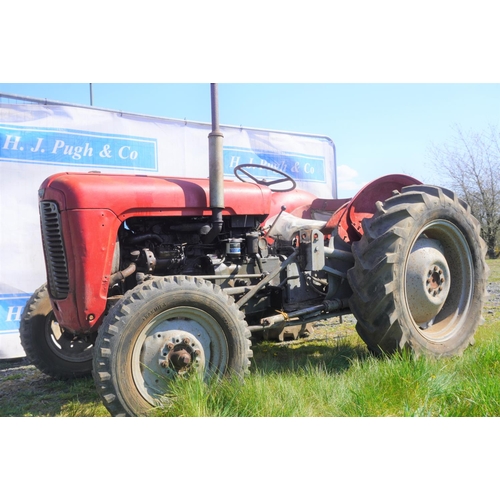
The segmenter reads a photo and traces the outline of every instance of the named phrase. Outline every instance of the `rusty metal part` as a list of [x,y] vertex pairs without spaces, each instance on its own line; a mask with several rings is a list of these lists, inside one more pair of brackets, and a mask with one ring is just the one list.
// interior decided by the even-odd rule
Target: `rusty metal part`
[[176,371],[180,371],[190,366],[192,362],[192,358],[190,353],[185,349],[181,349],[175,350],[175,349],[169,353],[168,358],[170,362]]
[[123,279],[124,279],[133,274],[136,270],[136,264],[132,263],[125,269],[121,271],[119,271],[110,276],[109,283],[109,288],[113,287],[116,284]]
[[160,364],[164,367],[170,367],[178,373],[185,373],[202,353],[200,344],[190,335],[185,333],[179,337],[174,338],[172,343],[171,341],[167,343],[164,349],[164,354],[167,353],[165,359]]
[[339,310],[348,309],[348,299],[333,299],[331,300],[325,300],[322,304],[287,313],[283,311],[279,311],[279,314],[271,316],[261,319],[261,323],[262,327],[267,328],[284,323],[288,323],[293,319],[297,318],[310,321],[313,316],[322,313],[328,314]]

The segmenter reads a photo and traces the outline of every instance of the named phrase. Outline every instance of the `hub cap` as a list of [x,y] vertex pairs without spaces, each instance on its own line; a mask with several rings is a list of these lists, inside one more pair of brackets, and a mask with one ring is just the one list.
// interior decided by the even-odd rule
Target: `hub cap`
[[443,342],[456,334],[467,319],[467,312],[471,304],[474,285],[474,271],[472,253],[465,237],[456,225],[446,220],[436,220],[424,227],[413,246],[406,265],[406,302],[412,319],[420,329],[423,337],[430,342]]
[[437,240],[421,237],[416,241],[409,258],[407,270],[407,298],[410,311],[415,322],[423,327],[427,327],[441,310],[449,293],[450,285],[450,273],[442,245]]
[[64,331],[56,320],[55,316],[52,311],[46,319],[45,326],[45,334],[48,346],[58,357],[66,361],[73,362],[84,362],[92,359],[93,355],[93,342],[90,335],[77,335]]
[[210,366],[220,366],[226,362],[221,345],[225,340],[220,327],[213,317],[204,311],[189,307],[178,307],[161,313],[146,326],[138,337],[132,353],[132,375],[137,389],[146,400],[152,404],[162,395],[168,392],[169,385],[177,376],[186,376],[194,372],[210,375]]

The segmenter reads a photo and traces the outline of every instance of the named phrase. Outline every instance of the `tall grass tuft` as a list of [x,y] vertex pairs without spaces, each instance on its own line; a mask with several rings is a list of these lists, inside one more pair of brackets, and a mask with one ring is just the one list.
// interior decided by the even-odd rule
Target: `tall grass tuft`
[[[422,417],[449,416],[500,416],[500,341],[479,342],[459,358],[441,359],[416,358],[408,353],[380,359],[370,356],[360,346],[354,336],[335,346],[308,345],[307,341],[290,346],[264,344],[256,355],[256,369],[242,382],[237,379],[227,379],[205,383],[198,378],[183,380],[173,386],[172,391],[164,405],[156,410],[156,414],[164,416],[215,417],[296,417],[330,416],[339,417],[411,416]],[[298,357],[292,353],[305,349]]]

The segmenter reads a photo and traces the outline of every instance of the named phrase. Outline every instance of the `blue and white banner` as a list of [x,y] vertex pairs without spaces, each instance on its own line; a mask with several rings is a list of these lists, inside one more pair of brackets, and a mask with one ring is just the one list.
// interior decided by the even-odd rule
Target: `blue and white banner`
[[66,130],[59,129],[4,126],[0,125],[0,162],[9,162],[71,166],[79,166],[105,169],[110,167],[157,172],[158,168],[157,157],[157,140],[137,137],[116,136],[108,134],[96,134],[88,131]]
[[26,304],[31,295],[24,293],[1,293],[2,289],[0,286],[0,359],[15,357],[23,357],[24,353],[20,345],[19,338],[19,325],[22,313]]
[[[46,281],[40,232],[37,195],[39,187],[45,178],[60,171],[94,171],[182,177],[208,177],[208,136],[212,125],[73,106],[34,104],[0,104],[0,358],[23,356],[18,333],[20,315],[29,295]],[[274,167],[294,178],[300,188],[307,190],[322,198],[336,198],[335,147],[330,138],[305,134],[225,126],[220,126],[224,139],[224,172],[226,177],[234,179],[234,168],[240,163],[252,163]]]
[[[278,153],[276,152],[262,151],[245,148],[224,147],[223,157],[224,161],[224,172],[225,176],[230,176],[234,175],[234,168],[239,165],[245,163],[269,166],[288,174],[298,182],[304,181],[311,182],[325,183],[326,179],[326,171],[325,158],[320,156],[313,156],[284,151]],[[272,178],[273,176],[278,178],[279,175],[263,169],[260,173],[259,170],[252,171],[252,175]]]

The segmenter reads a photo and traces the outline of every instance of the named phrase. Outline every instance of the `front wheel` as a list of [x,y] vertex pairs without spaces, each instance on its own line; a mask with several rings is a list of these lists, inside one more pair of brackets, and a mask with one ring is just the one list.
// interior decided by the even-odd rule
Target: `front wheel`
[[243,376],[248,370],[251,355],[250,333],[243,314],[237,307],[232,297],[225,294],[221,288],[199,278],[178,276],[153,279],[135,288],[111,309],[99,331],[94,362],[94,378],[97,389],[108,411],[114,416],[139,416],[147,414],[168,391],[170,385],[177,377],[199,372],[206,379],[213,376],[230,375]]
[[437,187],[421,185],[407,187],[383,203],[378,203],[377,210],[373,218],[363,221],[364,236],[352,246],[355,263],[347,275],[353,292],[350,302],[351,309],[357,320],[357,331],[372,351],[389,353],[407,348],[417,353],[436,357],[460,354],[471,343],[482,316],[488,270],[485,260],[485,245],[480,236],[479,222],[471,215],[470,208],[450,191]]
[[65,331],[59,326],[52,309],[46,283],[36,291],[28,302],[23,312],[20,325],[20,341],[29,361],[36,366],[39,370],[55,379],[69,379],[90,376],[92,368],[93,348],[93,339],[91,335],[75,335]]

